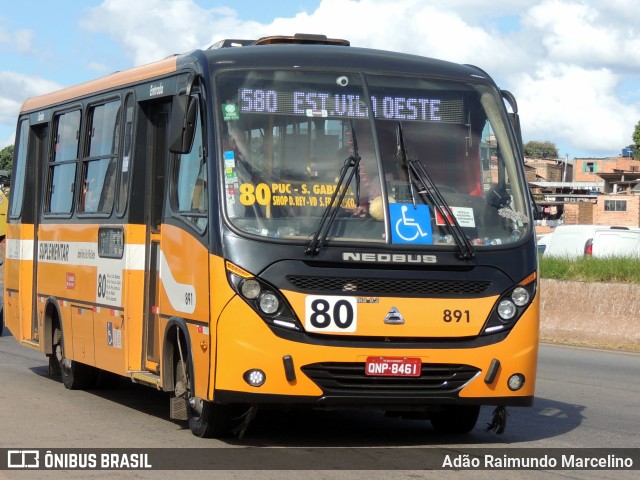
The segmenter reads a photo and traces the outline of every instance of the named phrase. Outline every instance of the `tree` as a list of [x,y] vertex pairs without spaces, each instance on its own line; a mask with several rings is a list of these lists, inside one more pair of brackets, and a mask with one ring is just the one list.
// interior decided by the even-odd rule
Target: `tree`
[[535,158],[547,158],[556,159],[559,157],[559,153],[555,143],[548,141],[543,142],[537,141],[528,141],[524,146],[524,152],[526,157]]
[[0,170],[5,170],[9,172],[11,171],[13,159],[14,147],[13,145],[9,145],[0,151]]
[[633,149],[633,157],[636,159],[640,159],[640,121],[636,124],[632,137],[634,144],[632,145]]

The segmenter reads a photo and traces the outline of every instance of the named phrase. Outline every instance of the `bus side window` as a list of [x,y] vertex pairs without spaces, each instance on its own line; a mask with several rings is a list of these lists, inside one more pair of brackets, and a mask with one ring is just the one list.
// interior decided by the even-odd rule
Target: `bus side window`
[[126,96],[124,111],[123,132],[123,149],[120,161],[119,174],[119,186],[117,204],[117,212],[118,216],[122,216],[126,210],[129,194],[129,190],[132,165],[131,166],[134,129],[134,97],[131,93]]
[[54,122],[54,138],[55,143],[49,169],[49,185],[45,212],[50,213],[71,213],[73,205],[73,197],[76,174],[76,167],[78,156],[79,137],[81,114],[80,109],[56,115]]
[[120,110],[120,100],[92,107],[90,111],[89,144],[88,158],[83,159],[83,190],[81,200],[81,211],[88,213],[111,213],[114,203],[116,167],[120,141],[120,130],[119,126]]
[[12,184],[10,217],[15,218],[20,217],[22,212],[22,208],[25,186],[25,174],[27,159],[27,144],[29,129],[29,124],[28,120],[21,120],[20,125],[17,146],[16,163],[14,167],[14,176]]

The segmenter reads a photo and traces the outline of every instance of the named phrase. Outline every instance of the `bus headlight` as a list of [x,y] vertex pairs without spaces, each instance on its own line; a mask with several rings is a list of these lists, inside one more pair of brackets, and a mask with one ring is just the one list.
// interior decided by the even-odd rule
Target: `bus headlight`
[[264,321],[270,326],[284,328],[290,330],[303,331],[302,327],[297,317],[283,295],[276,288],[260,278],[232,263],[228,261],[225,263],[229,284],[233,289],[260,317]]
[[510,320],[516,315],[517,311],[516,306],[511,300],[505,299],[500,302],[497,309],[498,315],[504,320]]
[[506,331],[512,328],[531,303],[535,295],[537,283],[537,274],[533,273],[518,284],[506,292],[499,298],[482,331],[483,334],[492,334]]
[[241,292],[244,297],[248,299],[254,299],[258,297],[261,291],[260,285],[257,281],[253,279],[242,281],[241,286]]
[[513,291],[511,295],[511,299],[515,305],[520,307],[525,305],[529,303],[530,297],[528,290],[522,287],[518,286]]
[[265,313],[269,315],[273,314],[278,311],[279,307],[279,302],[277,297],[271,292],[266,292],[260,297],[259,304],[260,309]]

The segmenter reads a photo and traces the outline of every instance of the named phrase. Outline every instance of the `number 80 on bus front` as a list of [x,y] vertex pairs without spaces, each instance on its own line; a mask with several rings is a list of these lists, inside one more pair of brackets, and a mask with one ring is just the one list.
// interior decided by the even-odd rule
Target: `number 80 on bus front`
[[325,296],[317,296],[311,295],[306,297],[305,302],[305,330],[313,332],[340,333],[352,333],[356,331],[357,327],[357,302],[355,298],[351,297]]

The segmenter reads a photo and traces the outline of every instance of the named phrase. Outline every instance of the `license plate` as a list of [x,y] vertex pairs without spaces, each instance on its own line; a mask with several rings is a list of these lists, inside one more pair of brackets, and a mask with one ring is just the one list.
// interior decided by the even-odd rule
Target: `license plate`
[[366,376],[387,376],[410,377],[419,377],[421,373],[421,358],[392,357],[368,357],[366,361]]

